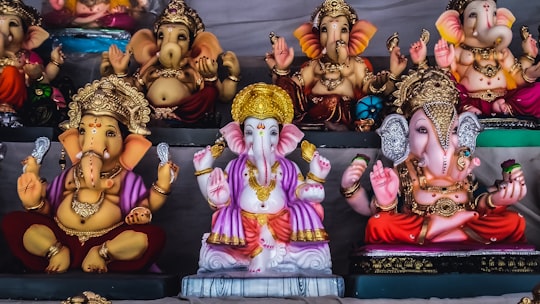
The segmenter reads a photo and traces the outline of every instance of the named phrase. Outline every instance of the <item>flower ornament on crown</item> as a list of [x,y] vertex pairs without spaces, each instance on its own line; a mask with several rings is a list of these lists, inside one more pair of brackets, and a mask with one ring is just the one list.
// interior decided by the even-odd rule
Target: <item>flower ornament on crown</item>
[[190,7],[182,0],[171,0],[167,6],[161,14],[157,19],[154,25],[154,33],[156,33],[161,26],[165,24],[182,24],[187,27],[194,37],[201,32],[205,31],[205,27],[200,17],[196,11]]
[[73,101],[69,105],[68,115],[70,120],[60,126],[64,129],[78,128],[82,118],[85,114],[110,116],[127,126],[128,129],[131,133],[143,135],[149,135],[150,131],[146,128],[146,123],[150,122],[150,109],[149,104],[143,93],[136,88],[114,75],[110,75],[87,85],[79,90],[73,97]]
[[416,110],[422,108],[435,126],[441,144],[444,148],[448,147],[451,130],[450,127],[458,117],[456,107],[459,97],[459,93],[456,86],[447,72],[438,68],[430,68],[416,70],[402,77],[402,81],[396,84],[397,89],[393,94],[396,99],[393,104],[398,107],[397,113],[402,114],[409,120]]
[[22,0],[0,0],[0,15],[11,15],[18,16],[24,22],[26,26],[41,26],[42,18],[37,10],[33,7],[24,4]]
[[292,100],[286,91],[278,86],[271,84],[257,83],[247,86],[238,93],[234,99],[232,105],[231,112],[233,120],[241,124],[249,117],[253,117],[259,119],[275,118],[279,124],[287,124],[292,123],[294,112]]

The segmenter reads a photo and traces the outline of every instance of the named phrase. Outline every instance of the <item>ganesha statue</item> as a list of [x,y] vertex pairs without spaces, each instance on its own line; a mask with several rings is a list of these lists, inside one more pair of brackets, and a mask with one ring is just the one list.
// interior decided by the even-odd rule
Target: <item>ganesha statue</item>
[[146,127],[150,112],[147,101],[138,90],[112,75],[87,85],[78,91],[69,105],[69,121],[63,126],[67,129],[58,137],[73,165],[56,177],[48,184],[40,175],[40,166],[44,151],[43,145],[36,145],[35,153],[25,159],[23,171],[17,182],[17,190],[25,211],[14,211],[3,217],[2,226],[5,238],[14,256],[20,260],[27,270],[36,272],[59,273],[78,268],[85,272],[125,272],[151,270],[165,242],[165,232],[159,227],[151,225],[152,213],[162,207],[171,191],[172,183],[176,178],[178,167],[168,159],[168,146],[157,146],[160,162],[157,171],[157,179],[150,188],[145,187],[142,177],[132,171],[152,145],[144,136],[150,133]]
[[493,116],[499,115],[540,117],[540,85],[535,81],[540,75],[540,63],[535,64],[535,60],[538,53],[537,43],[526,27],[521,28],[523,54],[518,58],[514,57],[509,47],[513,37],[511,27],[515,20],[514,16],[508,9],[498,8],[495,0],[451,0],[446,11],[437,19],[436,26],[442,38],[437,44],[434,51],[436,62],[440,67],[450,69],[457,82],[460,93],[460,101],[458,105],[458,111],[468,111],[478,115]]
[[49,38],[49,33],[41,27],[41,17],[35,8],[24,4],[23,0],[0,0],[0,67],[0,116],[1,114],[0,126],[7,127],[19,127],[23,125],[57,125],[60,121],[62,110],[65,106],[65,101],[63,96],[57,88],[51,86],[51,82],[58,74],[61,66],[64,62],[64,56],[60,46],[53,49],[50,62],[46,65],[37,53],[33,51],[44,43]]
[[[200,190],[214,212],[210,233],[204,234],[199,262],[199,272],[244,269],[252,273],[309,271],[330,273],[331,262],[327,234],[322,223],[324,211],[321,204],[325,196],[324,183],[331,167],[329,161],[318,153],[313,145],[305,141],[302,144],[302,157],[309,162],[309,170],[305,179],[297,164],[284,157],[295,149],[304,135],[292,122],[293,116],[293,106],[287,92],[274,85],[257,83],[248,86],[239,92],[233,101],[231,113],[234,120],[220,130],[224,141],[195,153],[193,161]],[[212,165],[225,143],[238,157],[229,162],[224,170]]]
[[[153,124],[177,127],[219,127],[219,118],[215,110],[215,101],[230,101],[235,95],[240,75],[240,67],[236,55],[231,51],[223,53],[216,36],[206,31],[203,23],[197,12],[185,4],[183,0],[172,0],[155,22],[153,32],[148,29],[139,30],[134,34],[127,47],[127,55],[114,45],[104,54],[101,73],[112,73],[124,77],[128,75],[129,59],[132,54],[140,67],[129,79],[146,95],[152,109]],[[218,60],[228,69],[229,75],[222,82],[218,77]]]
[[[272,53],[267,54],[265,59],[273,74],[273,82],[287,91],[293,100],[295,112],[294,122],[302,128],[309,129],[352,130],[356,129],[355,105],[363,97],[369,94],[387,96],[394,90],[394,83],[407,65],[405,57],[401,55],[399,46],[390,51],[390,70],[373,75],[371,63],[360,56],[375,33],[377,27],[365,20],[359,20],[354,9],[343,0],[326,0],[316,9],[310,22],[304,24],[295,30],[294,35],[299,41],[303,51],[310,60],[304,63],[296,73],[290,76],[290,67],[294,59],[294,50],[288,46],[284,38],[271,34]],[[364,126],[366,121],[359,121],[361,129],[370,130]],[[380,107],[374,104],[374,109]]]
[[144,11],[147,0],[138,0],[134,6],[131,0],[49,0],[50,10],[44,9],[44,21],[48,27],[55,28],[77,27],[84,28],[111,28],[132,31],[136,28],[137,17],[141,11]]
[[381,138],[381,147],[383,155],[393,162],[394,167],[386,167],[380,159],[374,164],[369,176],[372,192],[361,185],[360,179],[367,167],[367,158],[356,157],[342,175],[341,191],[352,208],[359,213],[370,217],[365,231],[365,244],[391,244],[424,245],[447,243],[474,244],[481,246],[488,244],[525,244],[525,219],[510,208],[526,196],[527,190],[521,166],[513,160],[503,162],[501,177],[490,186],[482,187],[474,177],[473,170],[480,165],[480,160],[474,156],[477,135],[483,130],[476,115],[467,111],[459,114],[454,106],[458,103],[459,93],[450,75],[445,71],[434,68],[418,70],[404,77],[395,94],[396,102],[404,114],[389,114],[377,131]]

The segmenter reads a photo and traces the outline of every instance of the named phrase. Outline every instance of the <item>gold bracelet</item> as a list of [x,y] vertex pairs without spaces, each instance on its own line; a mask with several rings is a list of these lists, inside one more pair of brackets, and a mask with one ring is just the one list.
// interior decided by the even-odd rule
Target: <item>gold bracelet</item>
[[397,76],[394,74],[390,72],[388,78],[389,76],[389,79],[395,82],[398,81],[398,76]]
[[229,75],[228,74],[227,78],[234,82],[238,82],[236,83],[240,82],[240,78],[239,76]]
[[389,211],[394,210],[397,206],[398,203],[397,196],[392,203],[390,205],[386,206],[381,206],[376,198],[374,198],[374,204],[379,210],[384,211]]
[[474,203],[474,204],[471,209],[474,209],[478,207],[480,199],[484,196],[488,195],[488,192],[485,192],[480,194],[475,198]]
[[311,172],[308,172],[307,176],[306,176],[307,178],[319,183],[323,184],[327,181],[325,179],[321,178],[318,177]]
[[46,254],[46,258],[49,259],[53,257],[54,256],[59,253],[63,246],[60,242],[57,241],[54,245],[51,245],[48,249]]
[[195,176],[199,176],[210,173],[213,171],[213,168],[207,168],[202,170],[196,171],[194,173]]
[[28,211],[36,211],[40,209],[44,206],[45,202],[45,198],[42,198],[39,204],[35,206],[31,207],[26,207],[24,208]]
[[523,54],[521,57],[533,63],[535,62],[535,58],[528,54]]
[[111,256],[110,258],[108,247],[106,246],[106,242],[104,242],[100,247],[100,249],[98,251],[99,256],[105,260],[107,262],[111,260]]
[[218,77],[216,74],[215,76],[207,78],[204,78],[204,81],[207,82],[213,82],[217,80],[218,78]]
[[127,74],[129,73],[125,72],[123,73],[118,73],[114,75],[117,75],[115,76],[119,78],[123,78],[129,75]]
[[353,196],[361,187],[361,185],[360,180],[358,180],[350,187],[346,188],[340,187],[340,192],[345,198],[349,198]]
[[528,83],[533,83],[537,80],[535,79],[533,79],[529,77],[525,74],[525,70],[522,70],[522,76],[524,80]]
[[486,202],[486,206],[487,206],[492,209],[496,208],[497,206],[494,205],[492,201],[492,195],[491,193],[487,195]]
[[63,64],[61,64],[53,59],[51,59],[50,63],[51,63],[57,66],[58,67],[59,67]]
[[427,60],[425,60],[421,62],[416,66],[420,69],[427,69],[429,66],[427,62]]
[[154,182],[153,184],[152,182],[152,190],[153,190],[160,194],[164,196],[166,196],[170,195],[171,192],[169,191],[167,191],[160,187]]
[[386,83],[382,85],[382,87],[378,89],[375,89],[373,85],[373,81],[369,86],[369,90],[374,94],[378,94],[383,93],[386,89]]
[[285,76],[289,75],[290,71],[289,69],[285,70],[278,69],[276,65],[274,65],[272,69],[272,72],[277,75],[280,76]]

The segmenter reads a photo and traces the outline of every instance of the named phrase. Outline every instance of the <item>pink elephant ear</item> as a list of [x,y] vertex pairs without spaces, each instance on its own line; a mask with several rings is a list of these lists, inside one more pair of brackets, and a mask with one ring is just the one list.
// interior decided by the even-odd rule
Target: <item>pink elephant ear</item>
[[198,34],[194,40],[191,52],[191,56],[194,60],[198,60],[200,57],[204,56],[211,59],[216,60],[223,51],[216,36],[209,32],[202,32]]
[[226,141],[229,148],[233,153],[238,154],[244,153],[246,149],[246,145],[244,139],[243,133],[238,122],[233,121],[227,124],[227,125],[220,129],[220,132]]
[[511,11],[505,8],[499,8],[498,10],[497,8],[496,19],[496,24],[499,25],[503,25],[508,27],[511,28],[516,19],[514,15],[513,15]]
[[319,38],[317,34],[313,32],[313,25],[310,23],[304,23],[293,32],[294,37],[298,39],[303,53],[305,53],[308,58],[312,59],[316,58],[320,56],[322,52],[322,47],[321,47]]
[[365,20],[357,20],[351,29],[349,40],[348,50],[350,56],[356,56],[362,53],[367,47],[370,41],[375,34],[377,30],[376,26],[369,22]]
[[39,47],[44,42],[49,38],[49,34],[46,30],[39,26],[30,26],[27,31],[25,39],[22,45],[22,48],[26,50],[32,50]]
[[280,137],[276,152],[281,156],[285,156],[293,151],[297,148],[298,144],[304,136],[304,134],[296,125],[292,124],[284,124],[280,133]]
[[448,42],[455,45],[463,41],[464,37],[464,33],[462,27],[459,14],[456,10],[448,10],[441,14],[435,24],[438,31],[441,37]]

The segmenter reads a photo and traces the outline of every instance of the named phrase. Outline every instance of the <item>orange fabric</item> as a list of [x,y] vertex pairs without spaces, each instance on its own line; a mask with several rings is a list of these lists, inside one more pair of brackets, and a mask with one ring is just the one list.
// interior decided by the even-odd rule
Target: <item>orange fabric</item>
[[0,103],[8,104],[15,108],[16,110],[21,108],[24,102],[27,98],[27,94],[24,76],[16,67],[12,66],[5,66],[2,71],[0,75]]
[[[261,247],[259,240],[261,228],[262,227],[257,218],[242,213],[242,220],[246,242],[246,246],[238,249],[245,255],[251,255]],[[288,210],[283,211],[276,214],[268,215],[267,224],[275,240],[288,243],[290,239],[290,236],[292,231],[290,223],[290,214]]]

